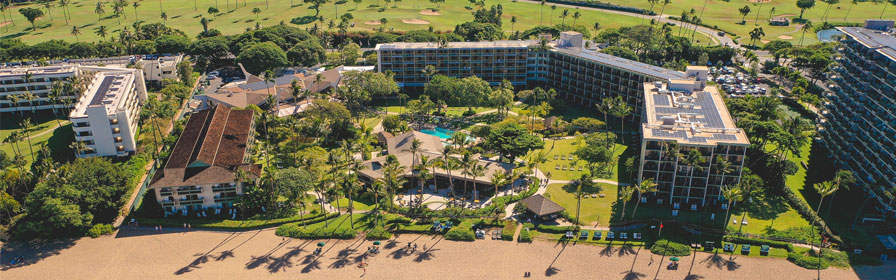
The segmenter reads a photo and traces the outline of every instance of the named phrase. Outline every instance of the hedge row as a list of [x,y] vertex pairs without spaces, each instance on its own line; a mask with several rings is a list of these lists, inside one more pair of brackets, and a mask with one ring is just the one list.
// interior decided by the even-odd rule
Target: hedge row
[[673,256],[689,256],[691,252],[690,247],[687,245],[669,241],[669,240],[662,239],[656,241],[650,249],[652,253],[660,255]]
[[794,252],[789,252],[788,255],[787,260],[801,267],[809,269],[827,269],[831,264],[823,258],[806,255],[802,253]]
[[475,234],[472,229],[473,222],[468,220],[469,221],[464,221],[452,227],[445,235],[445,239],[449,240],[462,241],[475,241]]
[[312,229],[302,228],[296,225],[290,225],[280,226],[276,231],[276,234],[280,236],[284,236],[301,239],[352,239],[357,235],[357,231],[353,229],[341,229],[337,228],[331,229]]
[[502,240],[508,241],[512,241],[516,230],[517,223],[514,221],[506,221],[504,227],[502,228],[501,235]]
[[535,227],[535,229],[541,232],[550,233],[562,233],[564,234],[569,231],[575,231],[575,227],[571,226],[559,226],[543,225],[539,225]]
[[428,233],[431,231],[432,225],[430,224],[396,224],[392,227],[392,231],[398,233]]
[[111,235],[114,231],[114,229],[112,225],[108,224],[96,224],[88,231],[87,235],[93,238],[97,238],[103,235]]
[[755,245],[759,246],[763,245],[767,245],[771,247],[784,249],[790,252],[794,251],[793,245],[787,242],[778,241],[772,240],[751,238],[743,237],[732,235],[723,235],[723,241],[734,243]]

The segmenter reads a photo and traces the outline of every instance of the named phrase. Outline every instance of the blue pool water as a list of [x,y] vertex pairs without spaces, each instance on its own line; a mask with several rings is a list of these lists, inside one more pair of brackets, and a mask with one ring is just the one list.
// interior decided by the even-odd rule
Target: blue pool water
[[424,130],[419,131],[426,134],[427,134],[436,136],[442,139],[447,139],[451,137],[454,133],[454,131],[452,130],[437,127],[433,129],[435,130],[428,130],[430,129]]

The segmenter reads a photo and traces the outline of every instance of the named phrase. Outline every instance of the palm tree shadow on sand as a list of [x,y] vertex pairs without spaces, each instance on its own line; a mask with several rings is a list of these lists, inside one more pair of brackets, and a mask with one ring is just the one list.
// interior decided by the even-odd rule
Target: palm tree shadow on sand
[[301,273],[308,273],[316,269],[321,269],[320,265],[321,263],[318,257],[314,255],[308,255],[302,263],[307,265],[301,270]]
[[624,274],[623,277],[624,280],[637,280],[647,276],[646,275],[642,273],[631,271],[626,271],[621,274]]
[[613,248],[612,244],[607,244],[599,253],[600,257],[601,256],[611,257],[613,254],[615,250]]
[[196,259],[186,266],[180,269],[175,272],[176,275],[181,275],[192,271],[199,268],[201,264],[208,262],[208,255],[206,254],[200,254]]
[[292,258],[297,256],[305,250],[300,246],[295,246],[281,256],[277,258],[273,258],[271,263],[266,266],[270,273],[275,273],[285,269],[287,267],[292,267],[293,265]]

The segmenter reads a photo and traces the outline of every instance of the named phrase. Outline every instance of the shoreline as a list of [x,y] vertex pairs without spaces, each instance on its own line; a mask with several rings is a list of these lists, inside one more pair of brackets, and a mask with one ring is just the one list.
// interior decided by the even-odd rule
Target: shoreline
[[[333,279],[460,279],[521,279],[526,271],[534,278],[579,279],[583,276],[594,279],[743,279],[779,279],[783,276],[793,279],[815,279],[817,271],[800,268],[784,259],[735,256],[730,263],[727,255],[700,252],[681,258],[678,270],[666,270],[658,255],[654,255],[644,248],[536,241],[530,244],[495,240],[479,240],[472,242],[458,242],[445,240],[440,236],[404,234],[383,242],[377,255],[364,254],[372,242],[358,238],[350,240],[300,240],[275,236],[273,228],[238,232],[170,229],[161,233],[151,230],[124,227],[114,235],[95,239],[87,238],[59,244],[39,251],[24,247],[8,248],[2,257],[5,265],[14,254],[24,256],[26,264],[18,267],[1,266],[0,271],[4,279],[86,279],[118,279],[127,277],[140,279],[199,278],[251,279],[260,277],[282,279],[329,277]],[[896,265],[891,263],[885,266],[850,269],[830,268],[821,272],[822,277],[829,279],[884,279],[896,271]],[[406,242],[418,243],[418,250],[405,250]],[[313,254],[318,242],[325,242],[320,255]],[[365,263],[367,268],[359,268],[359,262]]]

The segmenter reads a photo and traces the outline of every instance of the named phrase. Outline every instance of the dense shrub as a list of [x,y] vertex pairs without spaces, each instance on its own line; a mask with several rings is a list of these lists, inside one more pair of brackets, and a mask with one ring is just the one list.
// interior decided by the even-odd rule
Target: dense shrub
[[826,269],[831,265],[828,261],[823,258],[820,259],[816,257],[797,252],[789,252],[788,255],[787,260],[801,267],[809,269]]
[[727,235],[723,237],[723,241],[740,244],[747,244],[760,246],[763,245],[767,245],[771,247],[784,249],[791,253],[794,250],[793,245],[787,242],[778,241],[762,239],[749,238],[732,235]]
[[93,238],[96,238],[103,235],[108,235],[112,234],[114,230],[112,226],[113,225],[105,224],[96,224],[91,228],[90,228],[87,234],[89,236]]
[[540,225],[536,226],[536,230],[547,233],[565,233],[568,231],[574,231],[575,229],[574,227],[570,226],[559,226],[543,225]]
[[394,224],[391,231],[398,233],[429,233],[432,228],[432,224]]
[[393,214],[386,214],[388,215],[384,215],[384,224],[388,225],[391,224],[410,224],[414,221],[410,218]]
[[518,242],[532,242],[532,239],[530,231],[525,228],[523,228],[520,233],[520,234],[518,238]]
[[392,233],[384,229],[384,228],[380,226],[374,228],[367,232],[366,238],[370,240],[386,240],[391,238],[392,237]]
[[514,221],[506,221],[504,227],[502,228],[501,235],[502,240],[508,241],[512,241],[516,230],[517,223]]
[[690,255],[690,247],[687,245],[669,241],[669,240],[663,239],[656,241],[650,249],[652,253],[660,255],[673,256],[686,256]]
[[448,231],[445,235],[445,239],[449,240],[462,241],[475,241],[475,235],[471,228],[454,227]]

